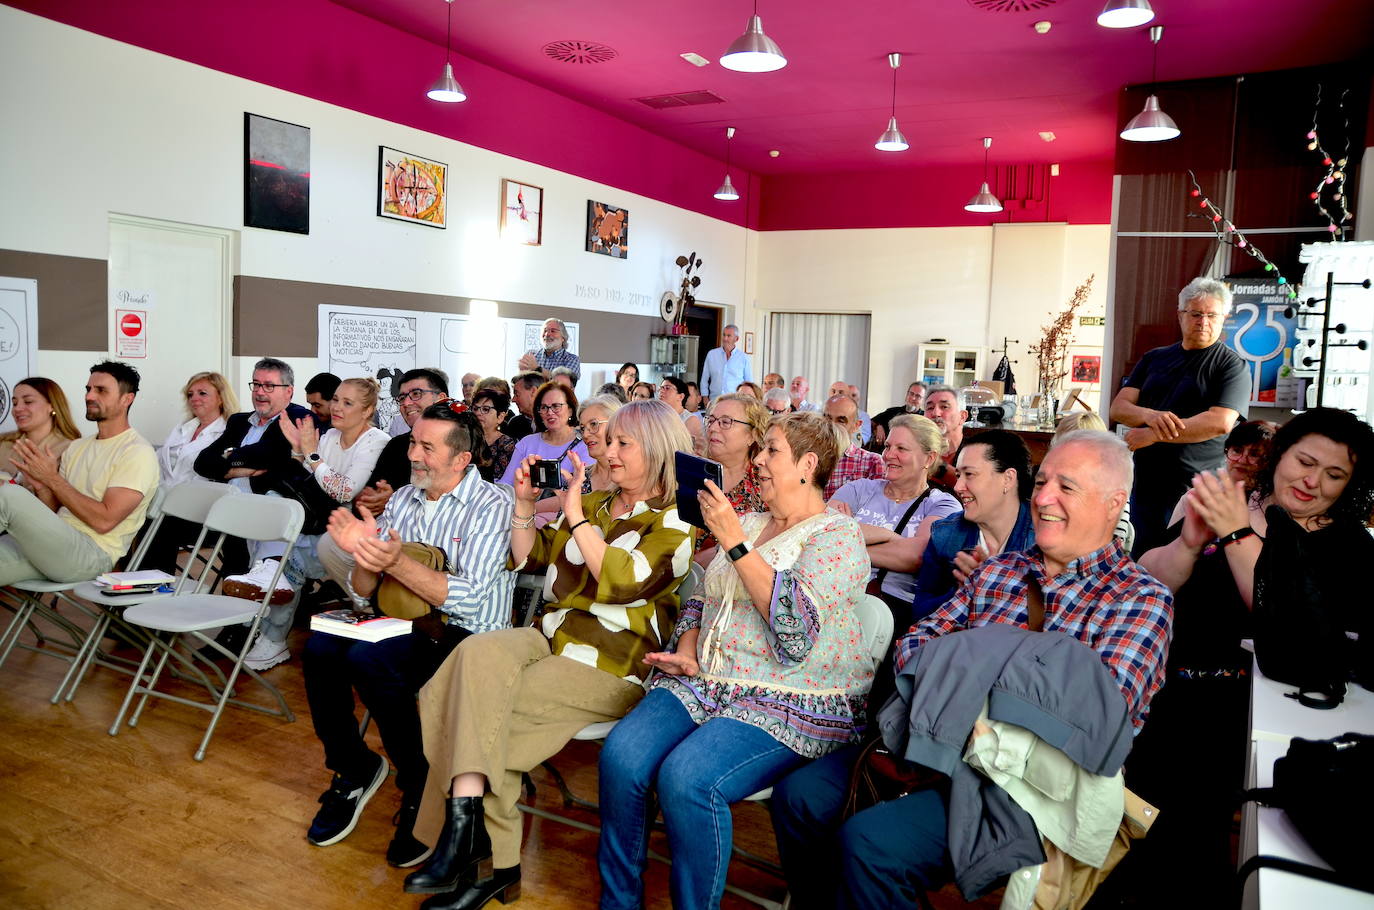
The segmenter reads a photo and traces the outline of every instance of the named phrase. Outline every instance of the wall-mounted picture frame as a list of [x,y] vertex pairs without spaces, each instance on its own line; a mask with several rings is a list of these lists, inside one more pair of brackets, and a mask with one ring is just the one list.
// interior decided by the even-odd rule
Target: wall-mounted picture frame
[[446,164],[382,145],[379,149],[377,215],[395,220],[442,229],[446,228],[448,189]]
[[754,332],[744,332],[744,353],[747,355],[754,355]]
[[543,191],[541,187],[515,180],[503,178],[501,183],[500,235],[503,240],[534,246],[542,245]]
[[587,201],[587,215],[586,251],[621,259],[628,259],[629,247],[629,213],[627,209],[610,205],[592,200]]
[[1070,383],[1089,384],[1100,384],[1101,355],[1082,355],[1074,354],[1071,358],[1071,366],[1069,378]]
[[250,227],[304,234],[309,234],[310,159],[310,128],[246,112],[244,116],[245,172],[244,183],[244,225]]

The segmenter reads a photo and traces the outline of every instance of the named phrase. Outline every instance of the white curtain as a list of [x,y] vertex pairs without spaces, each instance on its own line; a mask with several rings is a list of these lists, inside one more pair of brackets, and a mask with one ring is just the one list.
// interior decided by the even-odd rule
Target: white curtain
[[766,371],[782,374],[788,383],[796,375],[806,376],[812,389],[807,399],[821,405],[832,382],[841,380],[859,387],[861,402],[866,400],[870,344],[870,317],[866,315],[803,313],[774,313],[771,317]]

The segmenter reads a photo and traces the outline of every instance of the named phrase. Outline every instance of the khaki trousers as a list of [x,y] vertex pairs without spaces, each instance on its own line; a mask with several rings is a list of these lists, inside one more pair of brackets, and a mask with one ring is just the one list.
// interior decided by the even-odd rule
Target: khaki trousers
[[583,663],[551,653],[548,639],[537,629],[525,627],[484,633],[464,639],[418,694],[425,751],[430,767],[414,835],[424,843],[435,844],[444,823],[445,807],[454,776],[474,772],[486,775],[488,789],[483,809],[497,869],[519,865],[522,827],[517,804],[523,774],[559,752],[584,725],[621,718],[644,696],[643,688]]

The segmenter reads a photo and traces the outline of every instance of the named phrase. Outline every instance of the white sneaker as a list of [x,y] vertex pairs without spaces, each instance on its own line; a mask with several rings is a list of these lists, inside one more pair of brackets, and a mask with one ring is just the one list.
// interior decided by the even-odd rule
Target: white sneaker
[[286,643],[273,641],[263,634],[259,634],[244,659],[244,666],[259,672],[267,670],[290,659],[289,649]]
[[[279,559],[263,559],[257,561],[247,574],[230,576],[224,579],[221,590],[226,595],[260,602],[278,569]],[[274,605],[283,605],[289,603],[295,595],[295,590],[283,573],[277,581],[270,603]]]

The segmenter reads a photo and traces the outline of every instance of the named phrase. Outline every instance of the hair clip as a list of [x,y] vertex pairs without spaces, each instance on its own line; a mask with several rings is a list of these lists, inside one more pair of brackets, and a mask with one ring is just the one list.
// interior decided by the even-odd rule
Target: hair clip
[[451,412],[455,414],[462,414],[468,412],[468,406],[462,399],[451,399],[448,404],[448,407]]

